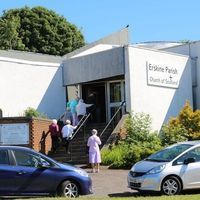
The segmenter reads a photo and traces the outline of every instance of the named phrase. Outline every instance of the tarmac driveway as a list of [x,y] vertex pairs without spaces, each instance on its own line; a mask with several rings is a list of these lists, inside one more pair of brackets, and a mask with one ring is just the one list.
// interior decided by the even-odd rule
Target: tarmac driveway
[[108,169],[107,167],[103,166],[100,167],[100,172],[98,173],[90,173],[91,169],[86,169],[92,179],[93,185],[93,190],[94,194],[91,195],[98,196],[111,196],[115,197],[122,196],[133,196],[134,193],[138,193],[137,192],[132,190],[127,187],[127,175],[129,171],[130,170],[116,170]]

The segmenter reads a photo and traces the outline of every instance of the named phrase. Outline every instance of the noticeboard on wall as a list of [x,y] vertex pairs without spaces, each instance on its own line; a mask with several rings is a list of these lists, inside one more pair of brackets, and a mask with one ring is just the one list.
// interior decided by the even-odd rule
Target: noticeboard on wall
[[1,124],[0,127],[0,145],[16,145],[29,144],[29,124],[27,123],[18,123],[14,124]]

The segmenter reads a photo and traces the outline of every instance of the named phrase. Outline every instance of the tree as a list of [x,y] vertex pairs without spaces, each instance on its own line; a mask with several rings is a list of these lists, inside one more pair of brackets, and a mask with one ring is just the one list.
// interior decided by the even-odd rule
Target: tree
[[189,103],[190,102],[186,102],[185,106],[183,108],[180,112],[178,116],[178,121],[179,119],[180,124],[182,124],[186,130],[187,130],[188,134],[187,136],[189,140],[198,139],[200,139],[200,110],[195,110],[194,112],[192,108]]
[[185,106],[183,107],[177,117],[173,118],[170,119],[168,123],[163,126],[160,134],[161,140],[163,145],[168,145],[179,141],[192,140],[196,139],[200,139],[200,110],[197,110],[193,111],[192,107],[191,107],[189,102],[186,102]]
[[33,8],[25,7],[18,9],[13,9],[6,11],[4,11],[2,17],[0,17],[0,49],[8,49],[21,50],[42,53],[54,55],[63,55],[72,51],[85,45],[84,37],[79,29],[74,25],[68,22],[64,17],[60,16],[53,11],[47,9],[42,7],[35,7]]
[[188,140],[187,135],[188,137],[188,132],[185,128],[180,122],[178,118],[171,118],[167,124],[164,124],[161,130],[160,134],[160,138],[163,146],[167,146],[173,144],[177,142],[185,141]]

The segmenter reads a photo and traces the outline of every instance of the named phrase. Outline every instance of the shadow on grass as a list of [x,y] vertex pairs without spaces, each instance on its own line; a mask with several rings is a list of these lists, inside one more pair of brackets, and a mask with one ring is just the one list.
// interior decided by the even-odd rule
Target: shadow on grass
[[[161,196],[161,193],[159,192],[152,192],[146,191],[140,192],[134,191],[132,192],[116,193],[112,193],[107,195],[110,197],[140,197],[155,196]],[[180,195],[187,195],[196,194],[200,194],[200,190],[198,189],[194,189],[192,190],[186,190],[181,192]]]
[[199,187],[198,189],[186,190],[181,193],[181,194],[185,195],[196,194],[200,194],[200,192]]
[[4,200],[2,199],[9,200],[15,200],[30,199],[34,199],[32,198],[37,199],[44,198],[44,196],[5,196],[1,197],[0,195],[0,199]]
[[[112,198],[113,197],[148,197],[161,196],[161,193],[157,192],[146,192],[148,191],[138,192],[133,190],[133,192],[129,192],[115,193],[108,194],[108,196]],[[34,199],[36,200],[42,198],[46,198],[43,196],[17,196],[13,197],[7,196],[9,197],[4,196],[6,197],[0,197],[0,199],[11,200],[15,200],[30,199]],[[200,190],[198,189],[193,190],[195,189],[191,190],[186,190],[180,193],[182,194],[179,195],[185,195],[200,194]],[[51,197],[47,196],[45,197],[48,199]]]
[[157,196],[161,195],[157,192],[140,192],[135,191],[131,192],[117,193],[108,194],[109,197],[138,197],[153,196]]

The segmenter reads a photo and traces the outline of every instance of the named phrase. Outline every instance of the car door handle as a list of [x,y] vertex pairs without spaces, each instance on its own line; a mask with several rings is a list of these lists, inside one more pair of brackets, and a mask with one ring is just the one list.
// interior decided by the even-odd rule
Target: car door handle
[[22,171],[17,172],[18,175],[22,175],[27,173],[26,172]]

